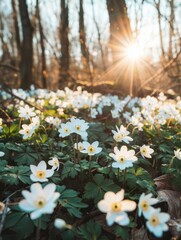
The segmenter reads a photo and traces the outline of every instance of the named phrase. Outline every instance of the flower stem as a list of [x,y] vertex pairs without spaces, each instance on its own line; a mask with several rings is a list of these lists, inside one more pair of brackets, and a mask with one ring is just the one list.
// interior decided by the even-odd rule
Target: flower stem
[[176,156],[172,157],[168,166],[168,171],[170,169],[173,163],[174,158],[176,158],[174,157]]
[[125,188],[126,184],[126,175],[127,169],[124,169],[123,176],[123,188]]
[[92,156],[90,154],[89,159],[89,177],[91,173],[91,164]]
[[36,240],[39,240],[40,239],[40,235],[41,221],[41,216],[38,220],[36,232]]

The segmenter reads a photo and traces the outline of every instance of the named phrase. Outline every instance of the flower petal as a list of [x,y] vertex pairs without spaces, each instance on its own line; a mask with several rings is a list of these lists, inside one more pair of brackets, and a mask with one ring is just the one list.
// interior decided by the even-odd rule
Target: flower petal
[[121,203],[121,210],[124,211],[129,211],[127,212],[132,211],[136,209],[136,202],[135,202],[131,200],[123,200]]

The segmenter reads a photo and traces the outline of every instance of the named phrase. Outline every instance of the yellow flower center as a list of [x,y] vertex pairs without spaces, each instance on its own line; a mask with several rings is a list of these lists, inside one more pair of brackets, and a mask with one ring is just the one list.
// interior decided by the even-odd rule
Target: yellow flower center
[[81,146],[78,147],[79,151],[80,151],[84,148]]
[[25,134],[29,134],[30,131],[28,129],[24,131],[27,133]]
[[125,161],[125,157],[124,156],[120,156],[118,159],[118,160],[120,163],[124,163]]
[[55,159],[54,161],[54,165],[57,166],[58,166],[58,160]]
[[160,221],[159,223],[159,218],[156,216],[152,216],[149,220],[150,224],[155,227],[155,226],[159,225]]
[[142,200],[141,207],[143,211],[147,211],[149,207],[149,206],[147,202],[147,201],[144,200],[143,202]]
[[142,149],[142,153],[145,154],[147,153],[146,149]]
[[45,178],[46,174],[46,172],[41,170],[37,171],[36,174],[37,178],[41,178],[39,179]]
[[75,129],[79,131],[81,128],[82,127],[78,125],[74,127],[77,128]]
[[117,141],[121,140],[125,135],[121,133],[117,134],[116,133],[115,140]]
[[88,148],[88,150],[91,154],[92,153],[96,150],[95,149],[91,144]]
[[112,211],[117,213],[121,211],[121,203],[120,203],[114,202],[116,203],[112,203],[111,208]]
[[46,205],[46,201],[43,197],[39,197],[36,201],[35,204],[38,208],[42,208]]
[[66,128],[65,127],[64,132],[68,133],[70,131],[68,130],[70,129]]

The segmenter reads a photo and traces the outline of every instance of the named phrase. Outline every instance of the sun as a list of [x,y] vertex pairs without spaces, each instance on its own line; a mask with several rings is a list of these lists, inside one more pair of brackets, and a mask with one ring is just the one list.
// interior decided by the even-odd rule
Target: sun
[[125,56],[128,60],[133,61],[137,61],[141,60],[141,59],[143,56],[143,50],[139,44],[137,43],[132,43],[126,47],[125,52]]

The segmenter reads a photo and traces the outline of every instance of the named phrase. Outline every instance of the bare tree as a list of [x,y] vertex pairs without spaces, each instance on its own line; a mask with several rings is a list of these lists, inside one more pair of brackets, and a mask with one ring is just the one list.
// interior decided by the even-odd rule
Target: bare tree
[[61,0],[61,9],[60,34],[61,52],[60,62],[59,77],[59,86],[61,86],[61,88],[64,88],[66,83],[67,83],[68,78],[69,66],[70,59],[68,58],[70,57],[69,52],[69,39],[68,35],[69,31],[69,27],[68,10],[68,5],[65,0]]
[[84,0],[79,0],[79,7],[80,5],[79,14],[79,38],[81,50],[82,55],[82,59],[83,65],[85,69],[88,73],[90,78],[91,84],[92,86],[93,84],[93,78],[90,66],[89,55],[89,53],[86,42],[86,36],[85,29],[84,18],[83,1]]
[[11,0],[11,3],[13,11],[13,19],[14,23],[15,39],[17,51],[17,58],[18,62],[19,62],[21,54],[21,45],[20,34],[18,20],[18,15],[16,5],[16,0]]
[[20,66],[21,84],[21,88],[26,89],[28,89],[32,83],[32,75],[33,55],[33,45],[32,41],[33,37],[33,29],[31,24],[27,5],[26,0],[19,0],[19,8],[21,21],[22,27],[23,38],[21,50],[21,59]]
[[44,38],[44,33],[42,24],[41,19],[39,5],[39,0],[37,0],[36,3],[36,15],[38,20],[38,24],[40,37],[41,55],[41,74],[42,84],[43,88],[46,88],[47,86],[47,81],[46,77],[47,73],[46,64],[45,47]]
[[170,0],[169,2],[170,8],[170,15],[169,26],[170,24],[169,29],[169,40],[168,53],[168,57],[170,61],[173,57],[173,44],[174,28],[174,17],[175,19],[174,14],[174,0]]

